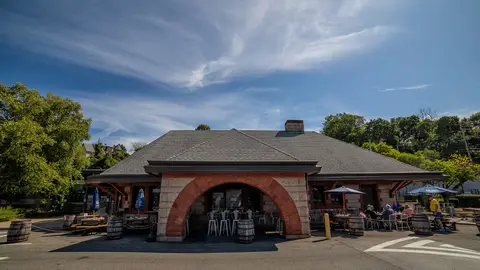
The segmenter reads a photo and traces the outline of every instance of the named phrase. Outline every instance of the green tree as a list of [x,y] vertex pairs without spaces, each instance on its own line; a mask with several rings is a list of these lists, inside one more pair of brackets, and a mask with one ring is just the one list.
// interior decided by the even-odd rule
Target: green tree
[[24,196],[28,194],[37,194],[46,198],[62,197],[69,192],[70,188],[77,180],[82,179],[82,169],[88,165],[88,161],[83,152],[82,141],[90,139],[88,132],[91,120],[83,117],[80,104],[68,99],[61,98],[50,93],[42,97],[37,91],[29,89],[20,83],[9,87],[0,83],[0,192],[4,198],[12,200],[16,196]]
[[417,136],[417,127],[420,121],[420,119],[417,115],[413,115],[408,117],[400,117],[394,118],[390,121],[394,126],[394,132],[398,142],[398,147],[400,151],[404,151],[412,153],[418,150],[415,143],[415,139]]
[[[427,150],[419,151],[414,154],[404,152],[400,152],[392,147],[384,143],[372,143],[372,151],[376,152],[389,157],[396,159],[400,161],[426,170],[435,171],[440,171],[449,177],[443,182],[448,186],[454,185],[457,187],[466,182],[467,181],[475,181],[480,175],[480,165],[472,163],[468,158],[468,157],[456,154],[452,155],[448,160],[437,159],[441,156],[438,152],[431,150]],[[364,143],[362,147],[368,149],[369,149],[369,143]]]
[[461,119],[461,125],[466,137],[470,152],[472,158],[475,162],[480,163],[480,112],[474,114],[467,118]]
[[117,150],[112,151],[108,152],[105,152],[105,146],[100,140],[94,145],[95,153],[90,159],[90,167],[88,168],[95,169],[107,169],[113,166],[125,158],[130,155],[126,152],[126,148],[122,145],[117,146]]
[[438,119],[436,123],[435,136],[435,141],[436,149],[441,152],[443,158],[447,158],[453,154],[465,154],[465,147],[462,134],[460,127],[460,119],[456,116],[445,116]]
[[210,126],[209,126],[205,124],[199,124],[196,129],[197,130],[211,130]]
[[396,145],[396,143],[393,124],[386,120],[381,118],[377,118],[369,121],[365,126],[365,140],[372,140],[372,142],[385,142],[391,145]]
[[349,143],[354,143],[358,145],[362,145],[365,140],[364,135],[365,129],[364,131],[365,118],[362,116],[355,115],[343,113],[327,116],[323,125],[323,134]]

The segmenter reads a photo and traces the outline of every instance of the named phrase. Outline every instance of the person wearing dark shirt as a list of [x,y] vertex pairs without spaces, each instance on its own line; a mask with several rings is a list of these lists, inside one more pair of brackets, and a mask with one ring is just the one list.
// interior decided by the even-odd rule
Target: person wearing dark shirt
[[378,217],[378,216],[375,212],[372,205],[368,205],[366,210],[365,213],[366,215],[372,219],[377,219]]

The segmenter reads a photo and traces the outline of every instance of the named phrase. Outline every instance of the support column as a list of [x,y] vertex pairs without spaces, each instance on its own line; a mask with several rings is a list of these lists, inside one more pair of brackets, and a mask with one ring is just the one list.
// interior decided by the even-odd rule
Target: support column
[[301,234],[295,235],[286,235],[286,239],[293,239],[306,238],[311,236],[310,224],[309,217],[309,213],[308,198],[305,180],[303,176],[299,177],[273,177],[277,182],[284,187],[292,199],[297,209],[300,218],[301,226]]
[[[166,230],[168,218],[169,214],[174,202],[177,198],[179,193],[183,190],[184,187],[194,179],[194,177],[170,177],[165,173],[162,178],[160,193],[160,197],[158,213],[157,241],[166,241],[171,242],[182,241],[184,237],[180,235],[172,236],[166,236]],[[178,217],[178,219],[183,219],[183,217]]]

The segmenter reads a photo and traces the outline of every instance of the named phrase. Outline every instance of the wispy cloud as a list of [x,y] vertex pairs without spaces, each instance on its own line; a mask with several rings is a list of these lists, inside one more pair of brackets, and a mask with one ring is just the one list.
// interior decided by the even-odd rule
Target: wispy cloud
[[174,0],[168,1],[144,1],[140,4],[128,1],[107,0],[103,1],[88,1],[77,4],[61,0],[52,0],[47,3],[36,1],[20,8],[2,11],[0,33],[5,41],[44,54],[59,58],[80,65],[112,73],[135,78],[154,84],[165,83],[177,86],[194,88],[229,81],[239,76],[260,75],[275,71],[294,71],[314,69],[356,53],[360,53],[375,47],[389,36],[394,28],[383,22],[374,14],[383,14],[393,9],[391,1],[358,0],[354,1],[340,0],[311,1],[307,0],[256,0],[234,1],[215,0],[207,1]]
[[431,86],[430,84],[418,84],[420,85],[415,85],[403,87],[387,88],[379,91],[382,92],[390,92],[394,91],[409,90],[416,90],[423,89],[427,88]]
[[99,138],[108,143],[123,143],[127,148],[131,147],[132,142],[138,141],[149,142],[170,130],[187,129],[193,130],[198,124],[203,123],[210,125],[213,129],[227,129],[231,128],[248,129],[278,129],[282,123],[282,107],[270,101],[256,98],[253,93],[240,91],[233,93],[214,94],[214,96],[184,97],[180,99],[171,100],[141,97],[133,95],[126,96],[97,94],[85,94],[71,97],[81,103],[85,115],[93,119],[92,128],[101,132],[94,132],[91,139],[95,141]]

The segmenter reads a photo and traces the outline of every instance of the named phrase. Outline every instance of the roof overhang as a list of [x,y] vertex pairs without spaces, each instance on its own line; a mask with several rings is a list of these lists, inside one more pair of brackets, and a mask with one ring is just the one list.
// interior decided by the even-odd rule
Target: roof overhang
[[403,181],[407,180],[416,182],[435,181],[444,181],[447,177],[441,172],[434,172],[427,171],[423,172],[378,172],[356,173],[319,173],[308,176],[308,181]]
[[149,165],[144,166],[146,173],[156,175],[163,173],[173,172],[198,173],[303,173],[312,174],[320,172],[321,168],[317,166],[318,161],[293,161],[287,160],[289,161],[148,161]]
[[154,176],[145,174],[108,174],[104,175],[100,174],[101,175],[94,175],[87,178],[87,184],[117,183],[130,183],[134,182],[149,183],[159,182],[162,180],[158,176]]

